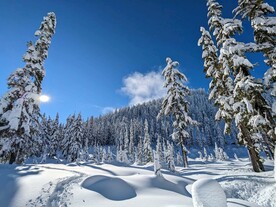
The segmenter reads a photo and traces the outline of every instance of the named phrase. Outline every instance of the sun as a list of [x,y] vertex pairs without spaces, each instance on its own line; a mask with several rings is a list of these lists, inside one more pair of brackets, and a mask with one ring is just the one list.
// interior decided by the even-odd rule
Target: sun
[[50,97],[46,95],[41,95],[39,99],[40,99],[40,102],[49,102],[50,101]]

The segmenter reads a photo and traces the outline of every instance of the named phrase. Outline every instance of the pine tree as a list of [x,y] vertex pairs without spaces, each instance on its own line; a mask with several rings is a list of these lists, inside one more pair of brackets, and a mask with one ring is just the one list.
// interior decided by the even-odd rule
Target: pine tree
[[[248,18],[254,31],[254,38],[257,46],[253,45],[247,50],[254,52],[258,52],[260,51],[264,53],[264,57],[266,58],[264,62],[269,66],[269,69],[265,72],[264,77],[264,83],[268,91],[270,91],[271,95],[275,97],[276,95],[276,28],[276,17],[269,16],[267,15],[275,13],[274,8],[267,3],[264,2],[264,0],[238,0],[238,7],[234,9],[236,16],[241,16],[242,19]],[[273,154],[273,145],[272,141],[276,142],[276,129],[274,121],[276,117],[276,102],[274,97],[272,104],[272,110],[274,114],[274,120],[269,110],[268,112],[267,107],[261,108],[263,115],[265,112],[267,121],[266,126],[261,126],[261,128],[266,128],[266,133],[269,137],[270,140],[267,140],[270,150],[271,154]]]
[[52,36],[55,33],[56,21],[55,13],[51,12],[44,18],[39,29],[34,33],[38,38],[34,45],[32,42],[27,43],[28,49],[23,58],[25,65],[23,68],[19,68],[13,73],[12,73],[8,79],[8,83],[9,91],[0,99],[0,134],[3,138],[1,146],[3,145],[0,156],[6,160],[11,164],[15,162],[18,163],[22,163],[26,156],[32,155],[33,144],[38,139],[39,131],[39,120],[40,116],[39,99],[41,92],[41,84],[45,75],[44,62],[48,55],[48,49],[50,45]]
[[184,99],[190,92],[188,87],[183,85],[187,80],[186,76],[178,70],[179,63],[175,61],[173,62],[170,58],[166,58],[167,64],[162,73],[165,79],[165,83],[164,85],[167,89],[167,94],[162,103],[162,107],[158,115],[158,118],[163,115],[168,116],[166,115],[170,115],[174,117],[173,125],[174,131],[172,135],[174,141],[176,141],[181,147],[183,159],[184,167],[188,167],[187,151],[186,146],[186,140],[190,135],[186,130],[187,126],[196,124],[197,122],[195,121],[187,114],[188,110],[188,102]]
[[[244,53],[248,51],[248,47],[246,44],[236,41],[234,34],[242,32],[242,25],[240,20],[236,19],[225,19],[221,17],[221,12],[222,6],[218,4],[215,0],[208,0],[207,4],[208,8],[209,26],[216,38],[218,47],[220,47],[219,64],[217,65],[221,65],[221,74],[223,74],[220,78],[226,87],[222,87],[223,91],[219,94],[223,99],[228,98],[225,100],[220,100],[219,108],[228,109],[230,113],[228,124],[234,115],[236,124],[239,130],[238,138],[240,143],[245,145],[248,149],[251,157],[252,164],[254,171],[258,172],[264,170],[259,154],[258,143],[266,140],[254,140],[252,134],[261,131],[266,132],[260,125],[265,125],[267,129],[272,125],[264,118],[269,115],[266,102],[262,95],[263,91],[262,84],[255,80],[250,74],[250,70],[254,67],[246,57]],[[207,32],[203,32],[202,38],[207,41],[201,41],[204,50],[210,42]],[[219,110],[216,117],[218,119],[224,116],[223,110]],[[205,59],[205,62],[207,62],[210,55],[204,55]],[[256,120],[261,118],[261,122]],[[230,80],[233,76],[234,81]]]
[[130,157],[131,161],[134,161],[135,157],[134,156],[134,126],[133,121],[131,118],[129,133],[129,146],[128,150]]
[[198,152],[199,156],[199,158],[202,162],[203,160],[203,156],[201,151]]
[[[230,94],[233,90],[232,81],[228,73],[224,74],[222,68],[220,68],[224,65],[219,63],[219,59],[217,53],[218,50],[213,41],[209,32],[205,30],[202,26],[200,29],[202,35],[198,42],[199,47],[201,45],[203,50],[202,55],[203,60],[204,58],[204,70],[207,78],[212,78],[209,87],[209,99],[215,100],[215,105],[219,107],[216,117],[217,120],[223,119],[225,122],[225,133],[230,133],[230,128],[233,114],[232,116],[230,105],[229,107],[229,102],[231,102],[231,96]],[[222,13],[217,9],[214,9],[213,13],[210,7],[210,14],[217,14],[211,18],[215,19],[218,18],[218,14]],[[212,22],[213,27],[218,24],[218,20],[214,20],[210,22]],[[225,95],[224,88],[227,88],[229,93]],[[222,81],[226,79],[228,81]],[[223,66],[226,67],[226,65]]]
[[154,158],[154,172],[156,176],[162,176],[161,169],[162,165],[161,167],[159,156],[159,153],[157,151],[153,150]]
[[123,150],[121,145],[119,148],[117,146],[116,160],[119,162],[123,162],[124,161],[123,156]]
[[70,115],[66,120],[66,124],[64,130],[64,134],[62,142],[62,153],[64,158],[68,159],[69,153],[69,149],[71,144],[71,140],[70,140],[71,138],[73,122],[75,121],[75,115]]
[[175,168],[174,155],[174,149],[173,144],[169,143],[169,141],[167,141],[167,149],[165,157],[167,165],[168,165],[168,169],[173,172],[175,172]]
[[56,156],[58,148],[59,148],[60,135],[59,124],[59,115],[57,112],[55,120],[51,122],[51,132],[50,136],[49,151],[49,157],[50,157],[54,158],[52,157]]
[[215,159],[219,159],[220,155],[219,149],[217,145],[217,143],[215,143],[214,153],[215,155]]
[[82,144],[83,134],[83,125],[82,121],[81,114],[78,114],[77,118],[76,119],[73,123],[72,130],[71,140],[71,144],[70,148],[69,153],[71,156],[71,162],[72,162],[76,161],[79,157],[82,149],[83,148]]
[[48,151],[49,134],[48,125],[48,120],[45,113],[44,113],[41,118],[40,127],[40,131],[39,136],[41,137],[42,143],[40,147],[39,148],[40,152],[41,150],[41,155],[44,156],[45,156],[45,160],[46,160],[49,149]]
[[144,136],[143,149],[144,161],[145,163],[152,162],[153,160],[152,150],[151,145],[151,141],[148,129],[148,122],[149,121],[145,120]]
[[183,162],[182,157],[179,151],[178,151],[176,155],[177,157],[176,158],[176,162],[179,167]]
[[108,147],[106,159],[107,162],[110,163],[113,161],[113,156],[109,145]]
[[204,152],[203,150],[204,154],[203,160],[205,161],[208,161],[208,154],[206,148],[204,146]]
[[129,140],[130,142],[129,137],[129,130],[127,126],[127,124],[125,124],[124,129],[124,150],[127,150],[128,152],[129,148]]
[[103,149],[102,163],[106,163],[107,161],[107,154],[106,149]]
[[163,154],[162,152],[163,161],[165,161],[166,156],[167,146],[164,138],[163,136],[162,142],[162,146],[163,152],[162,150]]
[[138,163],[138,165],[143,163],[143,142],[141,138],[140,137],[137,148],[136,149],[136,154],[135,161],[137,165]]
[[87,160],[89,156],[88,150],[89,144],[89,138],[91,135],[91,127],[92,127],[89,119],[82,125],[84,125],[83,128],[84,131],[83,132],[82,147],[83,145],[82,150],[82,152],[84,160]]
[[67,158],[68,162],[75,162],[80,156],[82,148],[83,130],[83,125],[81,115],[80,113],[75,119],[75,115],[71,116],[67,119],[67,121],[65,129],[65,136],[63,142],[63,155]]
[[158,135],[156,145],[156,153],[158,154],[160,162],[163,162],[164,160],[163,152],[161,142],[161,137],[162,136]]

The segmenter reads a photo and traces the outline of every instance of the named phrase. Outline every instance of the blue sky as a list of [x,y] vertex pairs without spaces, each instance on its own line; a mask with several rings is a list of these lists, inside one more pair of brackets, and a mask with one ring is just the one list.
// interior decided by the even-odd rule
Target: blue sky
[[[43,83],[43,93],[51,96],[51,101],[41,105],[41,111],[53,117],[58,111],[63,121],[69,114],[81,112],[84,118],[92,115],[97,116],[113,108],[118,108],[156,97],[164,92],[161,87],[159,73],[165,65],[165,58],[168,56],[180,62],[180,70],[188,76],[190,88],[208,87],[209,82],[202,71],[201,48],[196,45],[200,36],[199,27],[203,26],[207,27],[207,10],[204,0],[187,1],[181,0],[57,0],[44,1],[30,0],[0,0],[0,22],[1,28],[0,39],[1,43],[0,74],[0,96],[7,90],[6,80],[10,73],[19,67],[23,67],[22,56],[26,50],[26,42],[35,39],[33,34],[46,14],[51,11],[55,12],[57,17],[57,28],[49,52],[49,56],[45,63],[46,73]],[[236,1],[225,0],[220,2],[224,5],[224,17],[230,17],[232,9],[236,6]],[[260,76],[267,69],[261,63],[255,75]],[[246,33],[240,38],[245,41],[252,41],[252,33]],[[261,56],[252,56],[253,62],[262,61]],[[276,7],[275,1],[266,1]]]

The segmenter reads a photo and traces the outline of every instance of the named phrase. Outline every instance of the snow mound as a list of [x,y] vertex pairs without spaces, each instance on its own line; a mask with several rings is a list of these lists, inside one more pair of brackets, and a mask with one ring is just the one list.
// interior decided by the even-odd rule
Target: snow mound
[[230,177],[232,176],[222,178],[220,179],[220,183],[226,193],[227,197],[230,198],[236,198],[249,201],[249,202],[258,204],[259,205],[263,207],[276,207],[276,196],[275,198],[276,190],[276,186],[275,182],[274,182],[270,172],[266,173],[268,174],[263,174],[263,176],[255,176],[249,175],[245,176],[239,175],[241,176]]
[[82,184],[82,187],[89,190],[94,191],[100,194],[106,198],[112,200],[116,201],[120,201],[130,199],[136,197],[137,195],[133,187],[123,180],[119,178],[115,178],[99,175],[95,176],[92,176],[84,180]]
[[261,190],[261,191],[258,198],[258,204],[262,205],[263,206],[267,206],[276,207],[276,184],[272,184],[268,186]]
[[192,196],[194,207],[227,207],[227,201],[226,196],[222,188],[218,182],[212,179],[198,179],[192,186]]

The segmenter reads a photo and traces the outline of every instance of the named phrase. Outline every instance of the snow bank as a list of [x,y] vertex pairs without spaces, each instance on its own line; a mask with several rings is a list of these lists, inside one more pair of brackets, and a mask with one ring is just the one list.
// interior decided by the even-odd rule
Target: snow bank
[[216,181],[212,179],[198,179],[192,186],[192,198],[194,207],[227,207],[227,201],[226,196],[222,188],[217,181]]
[[137,196],[137,195],[133,187],[123,180],[119,178],[115,178],[101,175],[95,175],[97,176],[92,176],[88,178],[82,183],[82,187],[92,191],[94,191],[111,200],[118,201],[120,201],[133,198]]

